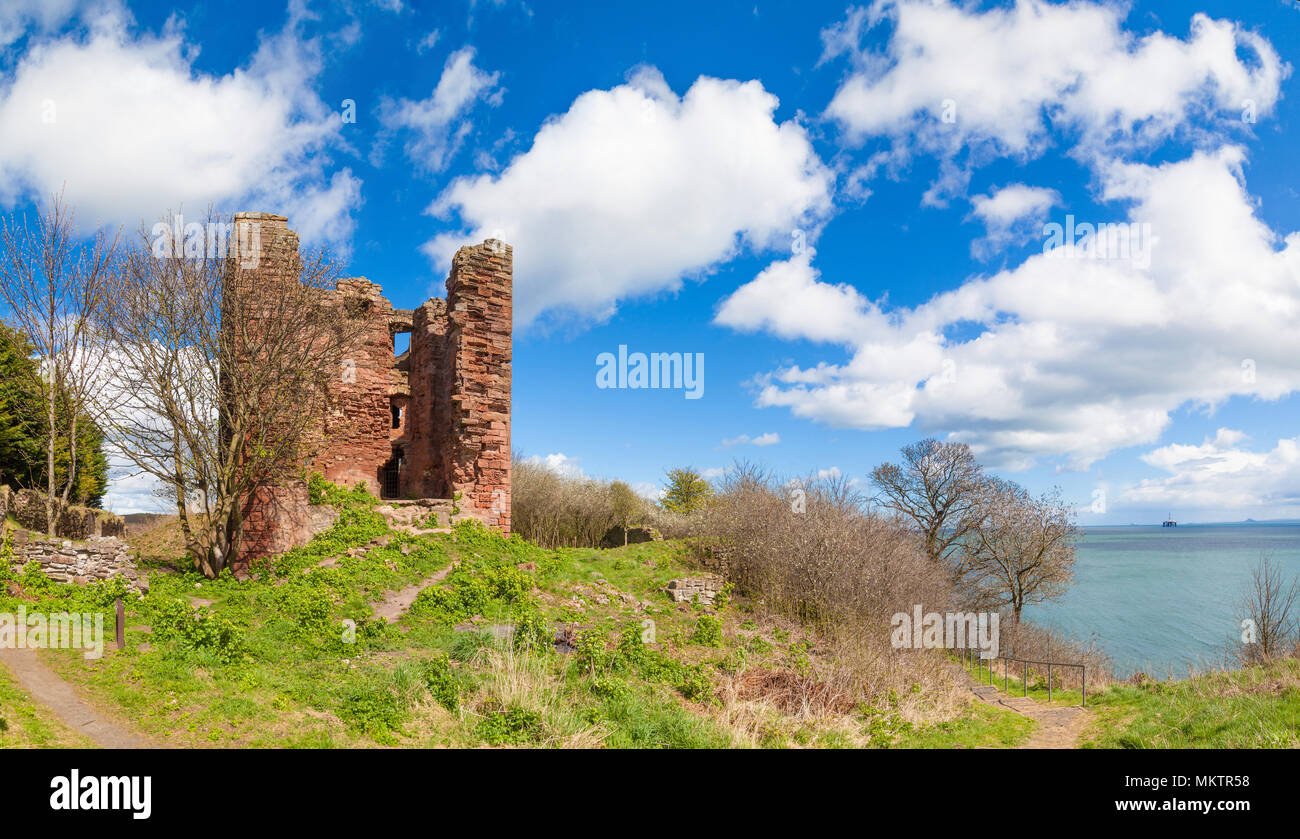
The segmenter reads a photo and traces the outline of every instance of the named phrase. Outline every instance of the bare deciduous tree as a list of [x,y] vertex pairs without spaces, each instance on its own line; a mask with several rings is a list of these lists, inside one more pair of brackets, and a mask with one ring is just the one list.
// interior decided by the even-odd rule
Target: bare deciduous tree
[[902,448],[902,464],[885,463],[872,471],[871,480],[877,491],[878,504],[912,521],[920,532],[926,554],[933,561],[954,565],[954,576],[960,576],[961,545],[979,520],[978,504],[985,479],[983,472],[967,445],[927,439]]
[[1270,558],[1264,556],[1251,572],[1251,578],[1237,602],[1238,612],[1249,624],[1243,628],[1243,636],[1237,650],[1239,659],[1246,664],[1265,663],[1279,656],[1288,654],[1296,647],[1298,625],[1300,621],[1296,608],[1300,602],[1300,578],[1286,579],[1280,566]]
[[1035,497],[1013,482],[988,478],[976,504],[980,514],[971,531],[971,537],[964,546],[966,578],[977,600],[986,605],[1009,606],[1018,624],[1026,604],[1053,599],[1064,593],[1072,579],[1077,531],[1070,506],[1054,491]]
[[[339,377],[343,358],[360,336],[365,322],[331,297],[337,273],[326,252],[318,249],[296,259],[285,277],[250,268],[249,254],[212,255],[210,248],[155,248],[157,238],[142,227],[139,244],[126,253],[104,321],[111,339],[114,380],[123,392],[123,405],[105,425],[110,442],[143,472],[158,480],[176,508],[188,549],[204,575],[214,579],[239,553],[245,500],[257,489],[300,474],[329,409],[330,384]],[[204,230],[230,230],[234,226],[209,214]],[[234,241],[242,244],[254,238],[235,228]]]
[[[106,355],[101,333],[95,328],[98,312],[105,304],[118,253],[119,233],[111,236],[101,228],[87,242],[78,238],[74,212],[59,193],[39,209],[34,220],[9,218],[0,225],[0,293],[20,334],[31,344],[40,362],[35,384],[46,410],[45,432],[47,484],[46,501],[47,536],[54,537],[60,512],[67,504],[77,480],[79,423],[97,419],[106,402],[101,390]],[[60,488],[56,468],[56,453],[60,439],[67,440],[69,463]]]

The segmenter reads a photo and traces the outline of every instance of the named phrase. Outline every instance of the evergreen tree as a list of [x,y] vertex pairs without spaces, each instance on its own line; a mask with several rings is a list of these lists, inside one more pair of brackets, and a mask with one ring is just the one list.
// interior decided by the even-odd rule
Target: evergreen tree
[[[48,485],[45,446],[44,407],[35,384],[39,369],[30,349],[19,334],[0,322],[0,484],[44,491]],[[70,501],[94,507],[100,506],[107,487],[108,463],[103,448],[103,435],[95,424],[83,416],[79,421],[77,451],[77,475]],[[68,440],[61,437],[56,443],[55,462],[56,482],[62,483],[70,464]],[[60,408],[66,418],[67,404]]]

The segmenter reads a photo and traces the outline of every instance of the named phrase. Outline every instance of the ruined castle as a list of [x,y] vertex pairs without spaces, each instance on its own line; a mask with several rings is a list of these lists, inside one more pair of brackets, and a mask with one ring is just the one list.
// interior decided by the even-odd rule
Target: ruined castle
[[[512,248],[491,238],[481,244],[460,248],[452,261],[444,299],[432,298],[414,310],[397,309],[383,296],[381,287],[363,278],[340,279],[331,294],[365,321],[363,335],[332,384],[332,416],[323,417],[323,434],[308,456],[305,467],[344,487],[363,483],[374,495],[393,500],[444,499],[451,502],[459,515],[473,518],[508,535],[510,530],[512,299]],[[276,485],[262,487],[245,501],[243,538],[237,565],[255,557],[282,552],[308,539],[314,528],[305,482],[289,479]],[[253,274],[271,288],[290,273],[298,252],[298,238],[283,216],[261,213],[240,213],[235,223],[254,223],[260,230],[260,258]],[[409,349],[397,354],[397,335],[409,334]]]

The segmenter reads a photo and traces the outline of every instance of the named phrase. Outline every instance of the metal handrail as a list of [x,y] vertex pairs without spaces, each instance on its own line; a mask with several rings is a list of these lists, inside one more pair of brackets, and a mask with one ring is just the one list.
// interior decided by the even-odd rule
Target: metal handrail
[[[1086,664],[1032,660],[1000,654],[993,659],[1008,662],[1018,662],[1024,664],[1022,679],[1023,696],[1027,697],[1029,664],[1048,667],[1047,676],[1048,700],[1051,703],[1052,693],[1052,667],[1080,668],[1081,674],[1082,707],[1086,707],[1086,683],[1087,668]],[[983,663],[985,659],[977,654],[977,649],[967,646],[962,650],[966,661],[974,660],[977,666],[977,683],[982,684]],[[1004,693],[1009,693],[1009,667],[1004,667]],[[994,674],[991,666],[989,670],[990,685],[994,686]]]

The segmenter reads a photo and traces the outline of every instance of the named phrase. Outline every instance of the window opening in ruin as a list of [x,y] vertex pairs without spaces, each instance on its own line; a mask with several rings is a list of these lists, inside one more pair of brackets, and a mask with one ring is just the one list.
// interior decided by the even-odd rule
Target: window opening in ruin
[[400,429],[402,424],[403,409],[399,406],[395,404],[391,406],[392,420],[392,429]]

